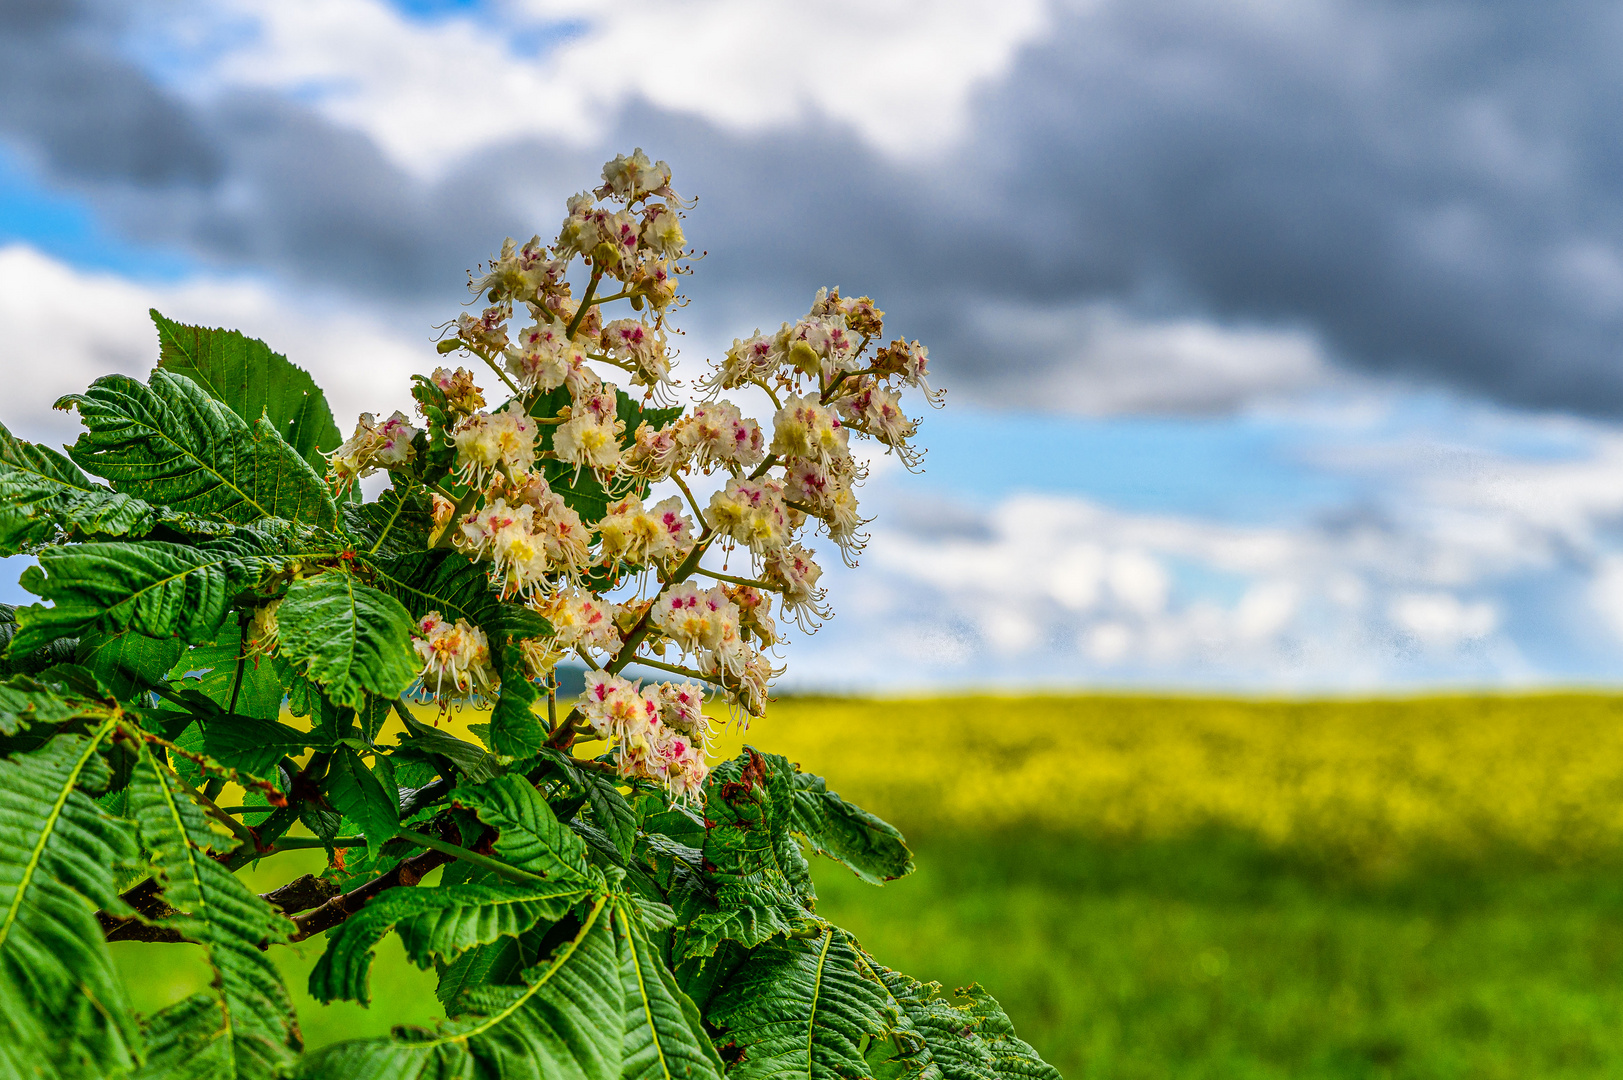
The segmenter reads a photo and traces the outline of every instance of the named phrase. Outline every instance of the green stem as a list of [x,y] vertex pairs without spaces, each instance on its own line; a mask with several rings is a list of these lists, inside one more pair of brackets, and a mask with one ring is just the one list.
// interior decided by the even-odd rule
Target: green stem
[[698,521],[702,528],[700,540],[710,534],[712,530],[701,507],[690,489],[678,474],[673,472],[670,477],[683,493],[694,512]]
[[460,522],[480,495],[478,488],[471,488],[456,504],[442,532],[435,537],[428,550],[436,550],[450,546]]
[[422,847],[448,855],[523,884],[546,884],[545,879],[502,862],[436,838],[408,830],[400,830],[398,837]]
[[695,573],[739,585],[766,591],[783,592],[785,587],[761,581],[743,578],[715,571],[702,567],[696,567]]
[[711,683],[726,688],[726,684],[719,677],[706,675],[675,665],[645,657],[637,657],[634,662],[639,665],[654,668],[685,677]]
[[245,824],[236,820],[219,808],[210,796],[194,787],[184,779],[175,774],[175,778],[180,786],[208,815],[226,826],[242,845],[257,849],[260,844],[257,834]]
[[289,850],[324,848],[346,848],[363,846],[367,844],[366,837],[338,837],[328,842],[315,837],[290,837],[281,839],[271,846],[265,854],[273,854]]
[[753,480],[758,479],[765,475],[770,469],[776,465],[779,459],[776,454],[769,454],[757,468],[753,472],[749,474],[749,479]]
[[763,380],[757,378],[750,380],[756,385],[764,391],[772,402],[775,408],[781,410],[782,405],[774,390]]
[[521,392],[517,386],[495,362],[489,355],[482,351],[471,350],[487,363],[487,364],[509,388],[515,397],[521,396]]
[[592,299],[603,274],[603,269],[599,267],[594,267],[589,283],[575,315],[569,324],[566,331],[566,337],[572,341],[579,326],[592,305]]

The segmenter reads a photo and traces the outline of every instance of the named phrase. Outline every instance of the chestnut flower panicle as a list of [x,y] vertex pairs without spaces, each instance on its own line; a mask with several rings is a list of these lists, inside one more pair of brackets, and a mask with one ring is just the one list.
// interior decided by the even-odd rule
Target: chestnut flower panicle
[[[555,240],[508,241],[470,283],[486,307],[460,316],[441,353],[464,349],[489,367],[513,395],[491,411],[468,368],[433,371],[443,408],[423,408],[430,430],[421,434],[398,414],[379,425],[370,415],[332,459],[329,475],[342,484],[379,467],[422,480],[432,496],[432,548],[450,547],[482,569],[496,597],[526,605],[548,628],[502,646],[506,677],[554,683],[559,661],[576,654],[593,666],[585,693],[564,717],[552,717],[549,739],[563,749],[578,735],[604,741],[621,779],[662,785],[675,799],[701,799],[711,732],[701,709],[708,691],[747,715],[760,715],[780,666],[781,619],[810,634],[831,616],[811,533],[822,535],[852,566],[866,540],[857,492],[867,476],[863,440],[916,468],[918,422],[905,411],[914,390],[936,406],[924,345],[899,337],[883,345],[884,314],[871,298],[822,288],[804,313],[771,332],[739,337],[698,384],[703,399],[661,409],[683,392],[674,367],[671,317],[686,304],[676,286],[695,264],[670,167],[637,150],[605,164],[600,185],[571,197]],[[456,701],[497,691],[497,672],[482,628],[433,613],[414,634],[425,692]],[[639,663],[670,670],[686,681],[655,685],[628,680],[621,671]],[[643,392],[641,405],[604,377],[617,370]],[[739,402],[770,400],[768,424],[746,414]],[[742,550],[744,567],[726,560]]]

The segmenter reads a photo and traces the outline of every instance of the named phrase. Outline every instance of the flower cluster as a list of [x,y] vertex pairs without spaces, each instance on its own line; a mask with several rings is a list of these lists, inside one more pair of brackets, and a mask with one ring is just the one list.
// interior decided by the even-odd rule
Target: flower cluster
[[493,498],[461,519],[452,542],[474,556],[489,559],[494,565],[492,579],[504,596],[544,593],[561,581],[576,578],[591,561],[589,531],[577,513],[539,475],[525,474],[520,482],[492,487]]
[[[580,732],[605,740],[621,776],[658,781],[679,797],[693,797],[703,784],[707,730],[696,682],[706,682],[746,715],[760,715],[779,667],[771,655],[783,640],[773,612],[809,633],[830,617],[810,531],[821,533],[853,564],[865,541],[857,491],[867,473],[853,440],[867,439],[916,469],[916,421],[904,411],[903,393],[914,389],[935,406],[924,346],[899,338],[883,345],[884,317],[871,298],[820,289],[805,315],[773,332],[736,340],[701,384],[704,399],[671,410],[678,391],[668,318],[681,307],[675,283],[692,268],[683,227],[684,202],[673,189],[670,168],[638,151],[605,164],[600,187],[574,196],[555,240],[509,241],[470,285],[489,306],[458,318],[440,353],[463,350],[484,363],[511,393],[493,409],[468,368],[436,368],[418,399],[429,430],[421,432],[398,413],[382,424],[364,416],[355,436],[331,456],[330,475],[339,486],[380,467],[432,494],[431,549],[449,548],[485,567],[494,593],[532,608],[548,629],[502,648],[498,672],[481,628],[429,616],[416,638],[426,693],[456,701],[497,692],[500,676],[555,685],[555,665],[574,654],[596,669],[586,694],[550,731],[553,746],[566,746]],[[618,674],[637,662],[671,670],[695,682],[641,686]],[[751,397],[771,401],[769,427],[739,407]],[[623,318],[605,314],[606,305],[623,300],[633,311]],[[610,377],[643,392],[640,405]],[[749,564],[727,572],[732,554]]]
[[380,468],[388,470],[403,468],[411,463],[415,456],[414,439],[423,432],[412,425],[403,413],[397,411],[380,424],[372,413],[362,413],[352,437],[326,456],[329,462],[329,478],[336,492],[340,493],[358,477],[368,476]]
[[438,611],[431,611],[418,624],[412,640],[414,648],[423,665],[419,677],[424,691],[441,700],[473,697],[477,694],[488,694],[499,688],[499,681],[492,667],[487,637],[483,631],[460,619],[452,623],[445,620]]
[[676,799],[698,802],[709,770],[706,757],[710,723],[703,713],[704,696],[701,688],[691,683],[667,683],[646,686],[600,670],[589,672],[579,708],[585,729],[594,738],[612,741],[618,751],[617,766],[621,777],[649,779],[665,785]]

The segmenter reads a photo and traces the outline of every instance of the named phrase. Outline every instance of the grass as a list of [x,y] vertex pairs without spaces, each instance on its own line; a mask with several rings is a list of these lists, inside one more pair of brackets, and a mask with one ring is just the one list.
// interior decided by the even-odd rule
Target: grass
[[[978,979],[1003,1001],[1020,1031],[1069,1077],[1597,1077],[1623,1074],[1623,700],[1594,694],[1302,703],[1140,698],[990,698],[895,702],[792,699],[777,703],[748,736],[828,776],[832,787],[894,821],[915,843],[919,872],[877,890],[830,864],[816,866],[820,913],[852,929],[883,962],[954,986]],[[375,1007],[313,1005],[301,991],[321,942],[279,954],[312,1046],[435,1015],[431,975],[412,968],[391,938],[374,972]],[[142,1007],[156,1008],[208,980],[190,946],[122,945],[114,949]],[[265,888],[305,870],[286,856],[261,871]]]

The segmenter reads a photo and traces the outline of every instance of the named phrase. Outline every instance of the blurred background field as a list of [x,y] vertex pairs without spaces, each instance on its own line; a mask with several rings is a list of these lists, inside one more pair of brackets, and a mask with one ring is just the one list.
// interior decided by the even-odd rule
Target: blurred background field
[[[913,876],[874,890],[830,862],[816,866],[820,913],[853,930],[884,963],[952,986],[978,979],[1002,1000],[1020,1031],[1069,1077],[1569,1077],[1623,1075],[1623,697],[1544,695],[1298,703],[1155,697],[993,697],[916,700],[785,699],[747,733],[730,731],[722,741],[727,756],[747,742],[786,754],[907,833],[920,866]],[[318,1006],[301,994],[320,941],[278,954],[297,993],[307,1041],[317,1044],[432,1018],[432,975],[412,969],[391,939],[374,974],[374,1007]],[[114,946],[146,1009],[158,1007],[207,979],[190,946]],[[320,865],[319,853],[299,864],[291,854],[261,868],[263,888]],[[481,717],[469,712],[445,721],[456,728]]]

